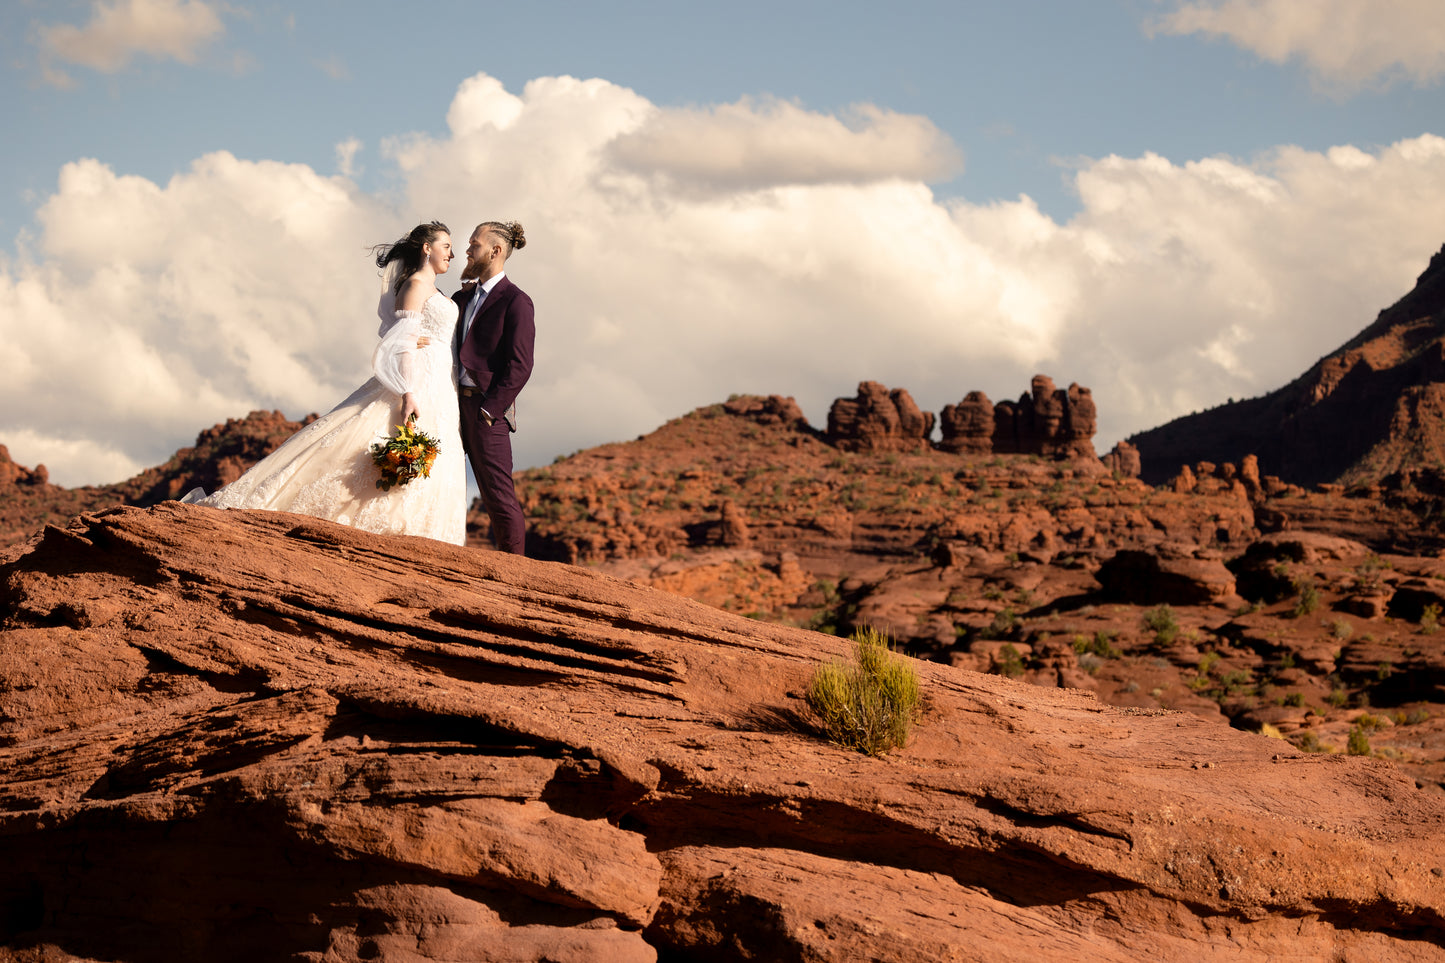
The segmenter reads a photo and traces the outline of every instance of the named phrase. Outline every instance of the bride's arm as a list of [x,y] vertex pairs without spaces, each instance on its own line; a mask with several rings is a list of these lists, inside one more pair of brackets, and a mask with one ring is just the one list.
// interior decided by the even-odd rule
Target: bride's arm
[[403,423],[412,415],[419,414],[414,393],[413,368],[415,355],[418,347],[422,315],[421,311],[427,296],[425,282],[418,278],[410,278],[397,297],[396,320],[385,332],[373,355],[373,369],[379,381],[386,387],[400,396],[402,402],[401,419]]

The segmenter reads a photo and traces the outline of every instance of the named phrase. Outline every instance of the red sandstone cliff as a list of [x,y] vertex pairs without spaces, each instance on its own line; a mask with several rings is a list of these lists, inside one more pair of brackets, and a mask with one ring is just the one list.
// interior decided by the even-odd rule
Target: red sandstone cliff
[[1202,461],[1239,463],[1248,454],[1257,454],[1261,471],[1303,486],[1338,481],[1353,485],[1374,483],[1405,470],[1426,466],[1445,467],[1445,251],[1444,247],[1432,259],[1413,290],[1384,312],[1367,328],[1288,385],[1263,397],[1235,402],[1175,420],[1129,439],[1140,451],[1144,479],[1156,485],[1177,473],[1180,467]]

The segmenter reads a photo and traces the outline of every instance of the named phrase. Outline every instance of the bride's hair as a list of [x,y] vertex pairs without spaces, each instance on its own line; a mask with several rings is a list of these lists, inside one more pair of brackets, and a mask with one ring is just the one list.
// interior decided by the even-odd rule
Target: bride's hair
[[407,280],[420,269],[424,261],[424,247],[442,234],[451,233],[446,225],[438,220],[420,224],[394,243],[377,245],[372,248],[378,268],[385,270],[392,261],[399,261],[401,266],[392,291],[399,292]]
[[515,221],[504,222],[488,221],[478,226],[484,228],[498,237],[507,244],[507,257],[514,251],[525,247],[527,242],[522,224]]

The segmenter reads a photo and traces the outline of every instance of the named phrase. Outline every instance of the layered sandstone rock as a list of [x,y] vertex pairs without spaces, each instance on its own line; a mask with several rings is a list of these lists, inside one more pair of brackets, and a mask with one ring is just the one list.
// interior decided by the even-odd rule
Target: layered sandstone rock
[[19,486],[32,487],[49,485],[49,474],[44,465],[38,465],[32,470],[18,464],[13,461],[8,450],[4,445],[0,445],[0,491],[9,486]]
[[931,445],[929,440],[934,424],[934,414],[922,412],[905,389],[897,388],[890,391],[880,383],[868,381],[859,384],[857,397],[851,399],[841,398],[835,400],[829,411],[826,437],[829,443],[843,450],[860,451],[913,450]]
[[810,428],[807,420],[794,398],[777,395],[764,397],[751,395],[741,395],[729,399],[722,407],[729,414],[744,417],[761,425],[778,425],[802,429]]
[[376,537],[303,517],[167,506],[116,510],[48,531],[29,553],[0,568],[6,618],[0,677],[0,945],[31,960],[510,960],[801,959],[1276,960],[1282,945],[1303,958],[1445,960],[1445,805],[1381,761],[1318,757],[1179,712],[1113,709],[1081,694],[916,662],[927,707],[907,748],[873,760],[818,739],[801,698],[813,666],[848,652],[841,640],[742,618],[580,569],[413,539]]
[[994,420],[994,405],[983,391],[970,391],[957,405],[949,405],[944,408],[940,419],[942,438],[939,447],[944,450],[964,454],[984,454],[993,452]]
[[1106,469],[1123,477],[1136,478],[1141,474],[1141,459],[1137,448],[1127,441],[1119,441],[1112,450],[1101,459]]
[[1052,380],[1044,375],[1036,375],[1032,380],[1030,393],[1022,396],[1017,403],[1001,402],[995,406],[993,444],[993,451],[997,453],[1031,454],[1070,459],[1096,459],[1091,439],[1096,429],[1096,409],[1089,389],[1072,383],[1067,390],[1056,389]]

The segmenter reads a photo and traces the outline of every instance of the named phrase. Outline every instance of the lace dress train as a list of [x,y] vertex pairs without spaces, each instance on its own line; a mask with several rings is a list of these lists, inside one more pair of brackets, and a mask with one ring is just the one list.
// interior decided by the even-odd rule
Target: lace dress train
[[[430,296],[420,312],[394,312],[395,318],[384,322],[373,366],[377,373],[331,411],[302,429],[235,481],[214,494],[194,500],[199,504],[222,508],[262,509],[313,515],[375,533],[417,535],[458,544],[465,544],[466,485],[451,345],[459,311],[453,301],[440,293]],[[440,439],[440,450],[429,476],[383,492],[375,486],[380,474],[371,458],[369,445],[386,437],[400,418],[400,393],[411,389],[419,406],[418,428]],[[417,349],[416,340],[426,334],[430,344]]]

